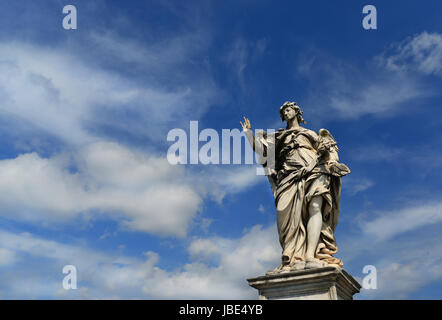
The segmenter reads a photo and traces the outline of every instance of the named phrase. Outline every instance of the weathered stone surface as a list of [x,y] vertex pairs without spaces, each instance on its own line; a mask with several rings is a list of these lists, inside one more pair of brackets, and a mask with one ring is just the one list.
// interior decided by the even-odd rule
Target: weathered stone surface
[[354,294],[359,293],[361,286],[353,277],[344,270],[340,268],[330,267],[322,267],[324,268],[306,269],[297,271],[278,273],[278,274],[262,276],[255,278],[248,279],[249,285],[255,288],[259,291],[259,300],[352,300]]

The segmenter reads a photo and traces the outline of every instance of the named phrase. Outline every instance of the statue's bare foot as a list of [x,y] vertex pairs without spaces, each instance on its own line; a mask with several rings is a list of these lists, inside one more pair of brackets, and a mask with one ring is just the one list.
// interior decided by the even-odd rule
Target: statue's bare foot
[[307,261],[306,262],[305,269],[308,269],[321,268],[325,266],[325,264],[318,259],[314,258],[309,258],[305,260]]
[[281,270],[281,273],[289,272],[291,271],[291,267],[289,265],[285,265]]
[[291,271],[291,267],[287,264],[285,263],[283,263],[279,265],[279,266],[272,270],[267,271],[266,274],[267,275],[272,275],[287,272]]
[[272,270],[270,270],[266,272],[266,275],[273,275],[278,273],[280,272],[275,269]]
[[291,271],[303,270],[304,269],[306,264],[305,261],[297,261],[291,265]]

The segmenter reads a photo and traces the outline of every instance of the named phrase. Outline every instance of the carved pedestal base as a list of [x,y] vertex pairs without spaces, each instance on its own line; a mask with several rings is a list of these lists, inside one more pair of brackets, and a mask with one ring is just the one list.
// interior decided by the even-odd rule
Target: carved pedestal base
[[248,279],[249,285],[255,288],[259,291],[259,300],[275,299],[280,300],[352,300],[354,294],[359,293],[361,286],[354,278],[343,269],[331,267],[322,267],[324,268],[308,269],[272,275],[261,276],[256,278]]

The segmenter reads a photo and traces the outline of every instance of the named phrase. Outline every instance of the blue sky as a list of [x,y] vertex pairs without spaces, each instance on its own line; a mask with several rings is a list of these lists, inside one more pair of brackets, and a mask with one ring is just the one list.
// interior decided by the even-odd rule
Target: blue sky
[[[228,129],[238,128],[243,115],[248,116],[254,128],[280,128],[279,106],[288,100],[300,103],[309,129],[328,128],[338,142],[341,159],[353,172],[343,179],[340,219],[336,235],[344,268],[361,281],[366,264],[377,268],[377,290],[362,290],[357,299],[442,299],[442,203],[439,192],[442,186],[441,118],[442,29],[440,1],[367,1],[341,1],[340,5],[326,1],[190,1],[183,2],[139,1],[50,1],[40,2],[20,0],[3,3],[0,13],[0,265],[0,299],[100,299],[104,298],[139,299],[256,299],[257,294],[244,279],[259,275],[279,264],[280,254],[272,195],[266,177],[256,176],[253,165],[170,165],[165,158],[169,145],[166,133],[177,127],[188,131],[190,120],[199,121],[199,128]],[[62,8],[73,3],[78,11],[78,30],[62,29]],[[378,30],[362,29],[362,7],[367,4],[376,5]],[[78,272],[78,290],[62,289],[64,265],[75,265]]]

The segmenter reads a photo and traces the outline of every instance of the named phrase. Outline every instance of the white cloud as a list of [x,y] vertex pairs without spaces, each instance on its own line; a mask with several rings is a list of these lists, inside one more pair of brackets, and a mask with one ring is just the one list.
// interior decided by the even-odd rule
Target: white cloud
[[[123,43],[113,36],[95,34],[91,41],[98,57],[116,65],[124,63],[128,59],[132,62],[131,69],[150,74],[155,65],[155,76],[141,78],[113,69],[100,67],[100,63],[88,60],[88,55],[73,49],[49,48],[33,44],[17,42],[0,42],[0,97],[2,101],[0,105],[0,113],[3,119],[7,119],[12,130],[22,139],[31,139],[38,135],[49,134],[69,144],[77,144],[89,143],[104,135],[102,128],[111,129],[144,138],[148,142],[156,141],[161,145],[165,141],[164,136],[171,127],[188,123],[189,117],[200,117],[220,95],[211,78],[202,68],[189,70],[183,67],[187,58],[201,54],[201,50],[192,45],[192,37],[184,35],[176,37],[174,41],[165,42],[148,46],[127,39]],[[118,43],[118,56],[108,49],[109,45]],[[170,76],[172,70],[180,73],[171,81]],[[205,47],[204,38],[199,41],[201,47]],[[173,60],[179,56],[178,52],[183,54],[180,59]],[[145,54],[144,59],[138,54]],[[33,129],[29,135],[29,128]]]
[[370,179],[364,178],[346,177],[345,179],[345,183],[343,183],[343,190],[344,190],[350,194],[355,195],[370,188],[374,185],[374,182]]
[[347,119],[354,119],[366,115],[374,115],[391,116],[402,110],[399,106],[419,98],[424,98],[438,93],[437,88],[431,88],[423,82],[422,78],[410,73],[417,70],[424,75],[432,73],[439,74],[441,69],[442,45],[442,35],[422,33],[400,44],[396,44],[392,46],[394,53],[386,53],[376,56],[365,65],[361,66],[338,60],[317,52],[311,52],[303,54],[299,62],[298,74],[306,78],[312,85],[310,90],[303,104],[309,107],[310,118],[314,121],[324,120],[329,114],[330,110],[337,111],[336,116]]
[[265,51],[268,45],[265,38],[260,39],[256,41],[247,41],[242,38],[237,38],[233,43],[230,50],[224,57],[225,62],[231,67],[234,74],[235,74],[240,85],[244,88],[247,84],[245,80],[245,72],[248,66],[254,62],[265,53]]
[[[154,155],[146,155],[140,151],[129,149],[117,143],[105,142],[96,142],[70,152],[65,152],[46,159],[35,153],[23,154],[14,159],[0,160],[0,203],[3,209],[0,214],[14,220],[48,224],[65,223],[77,217],[93,218],[101,215],[119,221],[121,226],[127,229],[165,236],[186,237],[190,223],[200,209],[204,198],[210,196],[221,202],[225,195],[239,192],[259,181],[261,177],[255,175],[255,168],[233,168],[229,166],[221,168],[209,168],[205,171],[191,172],[178,165],[170,165],[165,158]],[[203,219],[201,227],[206,231],[211,222]]]
[[[259,226],[255,226],[238,239],[213,238],[205,239],[195,239],[189,246],[192,262],[174,271],[167,271],[157,267],[160,257],[155,252],[146,252],[145,259],[130,258],[117,254],[108,254],[81,247],[49,241],[29,234],[15,234],[5,231],[0,231],[0,240],[6,249],[14,252],[28,263],[16,264],[16,271],[13,276],[0,275],[3,295],[10,297],[28,298],[32,297],[100,299],[105,298],[213,299],[241,299],[256,298],[257,292],[247,285],[246,278],[256,276],[275,266],[279,261],[279,246],[275,232],[275,226],[263,229]],[[78,278],[78,290],[66,291],[62,289],[62,267],[67,264],[76,265]]]
[[2,266],[9,265],[14,263],[16,259],[16,255],[15,255],[14,251],[9,250],[4,248],[0,248],[0,266]]
[[[442,277],[442,269],[441,264],[442,260],[439,254],[436,253],[435,255],[411,261],[406,259],[398,260],[391,259],[394,261],[401,261],[400,263],[392,262],[378,271],[379,277],[378,281],[379,285],[379,291],[377,294],[379,298],[394,299],[407,299],[411,293],[426,285],[431,284],[432,281],[439,281]],[[369,298],[372,293],[367,291],[363,293]],[[438,250],[442,249],[439,245]]]
[[442,203],[438,202],[434,202],[419,206],[409,207],[394,211],[378,213],[378,217],[372,220],[362,222],[360,228],[368,235],[372,236],[377,241],[384,241],[397,235],[406,232],[428,225],[431,225],[437,223],[442,222]]
[[[276,225],[265,228],[256,226],[246,231],[241,238],[225,238],[221,237],[197,238],[190,243],[188,249],[190,262],[173,270],[166,270],[159,267],[160,257],[157,253],[147,251],[144,258],[133,258],[122,255],[120,250],[108,254],[76,245],[69,245],[47,240],[27,233],[15,234],[5,231],[0,231],[0,241],[4,249],[18,258],[8,264],[16,269],[12,276],[0,272],[1,296],[11,298],[48,298],[117,299],[126,298],[183,299],[255,299],[258,293],[247,285],[246,279],[263,274],[267,270],[276,266],[279,262],[281,250],[277,238]],[[404,299],[420,288],[442,278],[440,238],[415,238],[410,236],[399,241],[374,242],[366,234],[350,240],[360,246],[359,254],[354,257],[361,263],[368,263],[377,267],[377,290],[364,290],[355,298],[388,299]],[[75,265],[78,270],[78,290],[65,291],[61,287],[63,275],[61,273],[62,267],[67,264]],[[347,252],[347,244],[341,244],[342,248]],[[344,264],[352,260],[344,260]]]
[[212,170],[210,182],[216,184],[215,180],[226,192],[237,193],[259,182],[263,183],[267,183],[267,176],[260,176],[256,174],[257,166],[238,166],[233,168],[231,167],[228,166],[224,167],[219,167]]
[[249,54],[246,41],[242,39],[237,39],[234,43],[232,48],[225,58],[228,63],[231,64],[236,73],[238,79],[242,84],[244,81],[244,71],[247,65]]
[[[355,81],[350,87],[345,88],[337,86],[333,88],[333,92],[331,93],[329,102],[332,107],[338,111],[340,115],[346,118],[356,118],[362,115],[369,114],[377,114],[390,112],[394,110],[397,105],[415,98],[426,96],[428,93],[421,89],[419,84],[412,80],[396,75],[398,76],[389,76],[384,79],[376,80],[371,79],[370,83],[364,81],[360,82]],[[349,98],[348,90],[354,90],[352,95]]]
[[[47,159],[33,153],[21,155],[14,159],[0,160],[0,202],[3,208],[2,213],[12,219],[39,222],[63,222],[94,210],[98,210],[114,219],[120,220],[122,225],[130,229],[163,235],[186,236],[189,222],[193,218],[203,200],[186,179],[183,167],[171,166],[165,159],[152,156],[146,156],[140,152],[132,151],[116,143],[97,142],[79,150],[75,155],[63,154]],[[73,165],[77,172],[70,172],[68,168]]]
[[[353,269],[353,276],[363,275],[362,270],[354,271],[355,266],[367,264],[377,267],[377,290],[364,290],[355,298],[362,299],[409,299],[418,290],[442,279],[442,250],[440,234],[434,231],[442,223],[442,203],[433,201],[423,205],[408,205],[401,209],[371,213],[356,223],[357,228],[338,241],[345,268]],[[431,293],[427,293],[427,298],[432,298]]]
[[[82,246],[64,244],[46,240],[27,233],[15,234],[5,231],[0,231],[0,242],[5,250],[14,257],[8,265],[16,268],[13,277],[0,276],[2,285],[0,293],[3,297],[36,298],[81,298],[85,299],[106,298],[208,299],[256,299],[256,291],[247,286],[246,278],[262,275],[265,271],[276,266],[279,262],[281,250],[277,238],[276,225],[265,228],[256,226],[244,232],[243,236],[239,238],[214,237],[193,239],[188,246],[190,262],[173,270],[166,270],[159,267],[160,257],[157,253],[147,251],[144,259],[125,257],[120,250],[110,254],[87,249]],[[398,240],[388,238],[376,238],[372,230],[381,228],[388,229],[393,235],[409,233],[411,229],[394,225],[391,221],[400,222],[404,213],[404,224],[409,224],[416,228],[440,222],[440,219],[410,217],[403,211],[391,215],[385,214],[389,221],[381,217],[374,219],[376,225],[368,228],[361,226],[361,233],[356,233],[339,244],[347,268],[356,261],[373,265],[377,268],[378,282],[378,290],[364,290],[355,298],[392,299],[406,298],[423,286],[439,280],[442,276],[440,238],[417,238],[411,234]],[[69,292],[61,289],[61,268],[67,264],[73,264],[79,269],[79,291]]]
[[256,166],[248,165],[218,165],[216,166],[208,166],[192,172],[193,178],[196,182],[195,186],[200,192],[202,194],[211,198],[220,204],[221,204],[226,195],[239,193],[258,183],[263,183],[270,187],[266,176],[260,176],[256,174]]
[[[173,84],[177,80],[182,81],[183,74],[175,74],[173,78],[169,76],[176,72],[178,68],[180,72],[187,68],[187,63],[192,59],[198,59],[200,55],[204,53],[210,40],[204,30],[198,30],[198,32],[189,32],[162,38],[157,41],[149,41],[141,43],[137,40],[125,37],[124,38],[110,32],[102,33],[92,32],[89,36],[91,42],[103,50],[109,59],[114,59],[118,60],[122,63],[127,63],[138,66],[138,73],[141,70],[146,72],[150,75],[154,75],[164,79],[168,77]],[[192,65],[194,73],[196,65]],[[150,80],[155,81],[155,79]]]
[[166,299],[254,299],[258,293],[247,285],[246,279],[252,277],[260,275],[279,264],[280,249],[276,234],[276,227],[273,225],[265,229],[257,225],[248,231],[239,239],[229,239],[218,237],[202,239],[196,239],[190,244],[189,249],[193,262],[184,266],[183,270],[166,273],[159,269],[152,275],[152,279],[143,288],[144,292],[157,298]]
[[[108,132],[128,133],[139,139],[146,139],[144,149],[153,150],[166,143],[166,131],[177,124],[187,125],[189,118],[196,119],[205,112],[218,93],[204,67],[188,69],[188,59],[197,59],[206,48],[208,39],[199,33],[178,35],[170,39],[145,45],[131,39],[122,39],[113,34],[92,33],[89,40],[95,54],[108,62],[131,64],[133,70],[144,71],[144,77],[131,77],[126,73],[100,67],[101,63],[86,60],[88,56],[70,46],[71,51],[57,47],[47,48],[33,44],[17,42],[0,42],[0,99],[0,114],[7,127],[2,130],[13,132],[17,138],[16,146],[27,151],[38,150],[48,136],[58,139],[60,152],[44,157],[40,153],[30,152],[0,162],[1,189],[0,203],[4,209],[1,214],[13,219],[49,224],[65,222],[81,215],[87,217],[98,212],[117,220],[128,229],[163,235],[185,236],[190,222],[200,208],[203,198],[209,195],[221,202],[223,197],[230,192],[237,192],[256,182],[248,169],[213,169],[192,171],[179,166],[172,167],[155,151],[146,156],[118,142],[110,142],[100,130],[104,126]],[[207,222],[200,227],[207,229]],[[176,75],[171,79],[173,71]]]
[[[359,299],[410,299],[415,292],[442,279],[442,249],[440,237],[422,237],[411,234],[399,240],[394,240],[390,239],[382,242],[373,242],[370,238],[364,237],[350,240],[353,242],[358,242],[360,253],[353,258],[360,263],[363,261],[376,267],[377,284],[377,288],[373,290],[362,289],[360,294],[356,296]],[[428,299],[437,298],[436,292],[427,291],[425,296],[420,296]],[[362,274],[362,278],[366,275]]]
[[[32,299],[41,298],[91,298],[112,297],[112,293],[108,294],[104,291],[109,285],[108,281],[119,281],[123,275],[114,279],[102,278],[102,273],[112,267],[117,270],[123,266],[137,264],[138,260],[121,256],[117,254],[106,254],[79,246],[69,245],[37,237],[27,233],[16,234],[0,230],[0,241],[5,248],[21,258],[21,263],[14,264],[14,274],[2,272],[0,276],[2,298]],[[62,270],[65,265],[74,265],[77,269],[79,290],[66,291],[62,287],[63,274]],[[99,295],[94,287],[87,287],[95,281],[101,284],[102,296]],[[122,290],[127,287],[123,286]]]
[[423,32],[407,39],[407,40],[392,46],[392,52],[389,56],[385,54],[378,57],[380,63],[384,64],[389,70],[398,71],[417,71],[426,74],[442,75],[442,35],[437,33],[431,33]]

